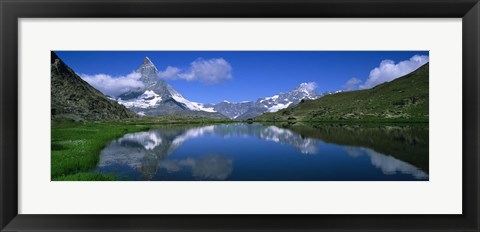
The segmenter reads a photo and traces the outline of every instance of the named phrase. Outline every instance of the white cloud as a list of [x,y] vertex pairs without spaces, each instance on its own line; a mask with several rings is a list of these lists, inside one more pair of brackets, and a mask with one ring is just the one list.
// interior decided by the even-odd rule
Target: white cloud
[[181,70],[180,68],[168,66],[164,71],[159,71],[159,77],[163,79],[171,79],[169,80],[181,79],[189,81],[197,80],[207,84],[214,84],[223,82],[232,78],[232,67],[225,59],[221,58],[212,59],[206,60],[199,58],[191,63],[189,68],[185,70]]
[[117,96],[128,91],[132,89],[139,88],[143,88],[144,84],[138,79],[141,77],[141,73],[133,72],[125,76],[121,76],[113,77],[109,75],[105,74],[98,74],[92,75],[82,74],[78,74],[82,79],[91,85],[98,90],[106,95],[113,96]]
[[301,84],[301,88],[309,92],[313,91],[317,88],[317,84],[314,82],[309,82],[307,83],[303,83]]
[[182,70],[176,67],[169,66],[164,70],[166,71],[160,71],[158,72],[158,76],[162,79],[178,79],[178,75],[181,71]]
[[343,86],[347,91],[349,91],[357,89],[359,85],[362,81],[361,80],[354,77],[352,78],[346,82]]
[[390,81],[407,74],[413,71],[423,65],[429,62],[429,56],[423,55],[415,55],[408,60],[402,61],[396,64],[393,60],[384,60],[380,63],[379,67],[374,68],[370,73],[368,78],[363,85],[359,85],[360,89],[366,89],[371,88],[379,84]]

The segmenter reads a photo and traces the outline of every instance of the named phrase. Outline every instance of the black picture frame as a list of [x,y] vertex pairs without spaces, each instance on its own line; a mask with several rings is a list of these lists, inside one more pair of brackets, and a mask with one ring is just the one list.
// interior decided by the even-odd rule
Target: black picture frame
[[[111,1],[107,0],[0,0],[0,12],[1,18],[0,35],[0,86],[1,90],[0,101],[0,147],[1,211],[0,219],[1,231],[211,231],[356,231],[480,231],[479,210],[479,109],[480,23],[480,5],[478,0],[285,0],[144,0],[140,1],[130,0]],[[264,18],[269,17],[281,18],[302,17],[311,18],[322,17],[347,18],[358,17],[381,18],[462,18],[463,76],[463,145],[463,194],[463,215],[30,215],[18,214],[18,83],[18,18],[58,18],[60,17],[71,18],[81,18],[208,17],[222,18],[229,17],[247,18],[252,17]]]

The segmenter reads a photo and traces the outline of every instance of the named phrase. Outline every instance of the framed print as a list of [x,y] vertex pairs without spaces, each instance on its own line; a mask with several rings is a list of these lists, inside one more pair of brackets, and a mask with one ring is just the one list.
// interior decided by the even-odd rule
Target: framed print
[[184,1],[13,1],[3,0],[1,4],[1,166],[1,231],[194,231],[198,230],[245,231],[370,231],[476,231],[480,230],[478,184],[479,24],[480,5],[477,0],[455,1],[432,0],[402,1]]

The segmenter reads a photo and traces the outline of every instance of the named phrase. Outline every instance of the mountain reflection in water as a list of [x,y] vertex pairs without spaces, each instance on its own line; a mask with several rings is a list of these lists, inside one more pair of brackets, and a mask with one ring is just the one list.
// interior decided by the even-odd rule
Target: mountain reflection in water
[[101,151],[100,160],[95,171],[115,174],[122,180],[237,180],[242,181],[259,180],[315,180],[319,181],[344,180],[428,180],[428,127],[388,127],[384,126],[362,127],[319,125],[290,126],[286,129],[276,125],[233,123],[195,127],[187,126],[167,126],[142,132],[127,134],[113,141]]

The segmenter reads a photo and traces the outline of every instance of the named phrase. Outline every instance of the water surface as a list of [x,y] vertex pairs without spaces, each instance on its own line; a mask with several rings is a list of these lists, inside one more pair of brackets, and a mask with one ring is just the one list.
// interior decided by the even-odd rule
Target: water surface
[[428,127],[420,125],[398,125],[394,126],[376,125],[270,125],[239,123],[202,126],[191,126],[183,125],[167,126],[147,131],[127,134],[113,141],[101,151],[99,162],[95,172],[116,174],[120,180],[188,181],[193,180],[258,181],[356,181],[395,180],[428,180]]

